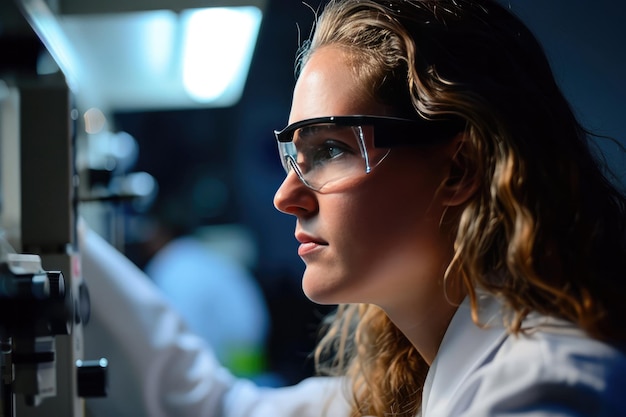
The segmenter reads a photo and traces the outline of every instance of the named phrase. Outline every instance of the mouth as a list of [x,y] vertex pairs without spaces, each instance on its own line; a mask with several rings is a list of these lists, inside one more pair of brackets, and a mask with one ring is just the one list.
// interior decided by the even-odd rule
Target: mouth
[[327,245],[314,242],[307,242],[305,243],[301,243],[299,247],[298,248],[298,255],[301,257],[305,257],[314,253],[320,250]]
[[328,245],[328,243],[318,238],[308,235],[304,233],[297,233],[296,238],[300,244],[298,248],[298,256],[304,257],[312,254],[321,250]]

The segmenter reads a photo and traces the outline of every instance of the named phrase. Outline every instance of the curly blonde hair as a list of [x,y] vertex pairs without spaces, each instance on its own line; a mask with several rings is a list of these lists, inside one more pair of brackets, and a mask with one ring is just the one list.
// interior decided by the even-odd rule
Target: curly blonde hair
[[[458,157],[463,159],[466,174],[475,178],[480,186],[456,220],[455,254],[448,270],[458,272],[468,292],[474,316],[477,321],[477,288],[500,296],[513,313],[506,323],[512,333],[521,331],[521,322],[531,310],[573,321],[594,338],[618,344],[625,344],[626,290],[626,198],[608,178],[608,172],[595,155],[590,134],[581,127],[559,89],[540,45],[519,19],[491,0],[331,0],[317,18],[314,35],[302,46],[297,64],[300,69],[317,49],[330,45],[344,49],[352,59],[354,73],[362,83],[364,93],[396,110],[398,116],[430,118],[443,116],[461,119],[465,124],[465,139]],[[327,318],[315,356],[319,374],[350,376],[354,415],[415,416],[421,405],[421,392],[429,366],[382,310],[372,305],[340,305],[335,313]]]

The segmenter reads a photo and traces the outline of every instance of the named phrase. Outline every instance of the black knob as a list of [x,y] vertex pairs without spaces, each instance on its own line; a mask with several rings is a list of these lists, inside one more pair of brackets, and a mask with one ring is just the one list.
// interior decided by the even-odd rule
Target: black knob
[[107,397],[108,381],[108,361],[104,358],[97,360],[79,360],[76,362],[77,370],[77,374],[78,396],[83,397]]
[[50,289],[50,298],[57,299],[63,299],[65,296],[65,283],[63,275],[60,271],[47,271],[46,274],[49,281]]

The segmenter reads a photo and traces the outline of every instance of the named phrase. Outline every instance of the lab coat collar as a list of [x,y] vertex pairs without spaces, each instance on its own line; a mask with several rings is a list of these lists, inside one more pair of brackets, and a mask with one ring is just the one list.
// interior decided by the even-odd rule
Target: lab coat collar
[[434,417],[445,416],[444,411],[450,406],[449,402],[459,387],[486,359],[504,340],[507,334],[502,322],[502,304],[491,296],[483,295],[479,300],[479,315],[481,323],[489,325],[485,328],[480,328],[472,321],[470,304],[468,298],[459,306],[448,327],[436,356],[427,375],[423,392],[422,408],[421,417]]

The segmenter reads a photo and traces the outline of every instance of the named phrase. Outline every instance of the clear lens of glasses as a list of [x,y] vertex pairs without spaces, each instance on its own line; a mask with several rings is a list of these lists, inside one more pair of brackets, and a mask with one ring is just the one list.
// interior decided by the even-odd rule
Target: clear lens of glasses
[[373,140],[374,130],[373,126],[358,126],[340,125],[332,123],[317,123],[304,126],[293,131],[292,141],[288,142],[278,142],[279,151],[284,169],[288,173],[292,168],[304,184],[311,189],[322,192],[331,192],[368,173],[386,157],[391,150],[387,148],[379,149],[373,147]]

